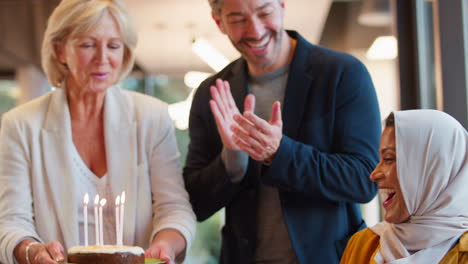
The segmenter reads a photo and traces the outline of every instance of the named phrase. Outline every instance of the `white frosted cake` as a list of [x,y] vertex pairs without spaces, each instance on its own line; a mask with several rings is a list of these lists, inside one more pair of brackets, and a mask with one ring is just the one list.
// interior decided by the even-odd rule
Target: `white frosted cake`
[[94,245],[92,246],[79,246],[73,247],[68,250],[68,262],[72,263],[81,264],[86,264],[90,263],[97,264],[144,264],[144,251],[141,247],[122,246],[110,245],[98,246]]

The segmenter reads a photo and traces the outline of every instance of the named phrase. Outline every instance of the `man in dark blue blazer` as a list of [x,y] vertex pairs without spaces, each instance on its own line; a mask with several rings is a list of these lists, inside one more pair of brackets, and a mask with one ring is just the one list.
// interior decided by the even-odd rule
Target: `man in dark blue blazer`
[[210,0],[213,18],[222,32],[227,35],[242,56],[214,76],[204,81],[195,93],[190,116],[190,142],[184,175],[185,183],[198,220],[203,221],[222,208],[226,208],[226,222],[222,232],[221,264],[255,263],[308,264],[338,263],[349,237],[365,226],[358,203],[368,202],[375,196],[377,189],[368,176],[377,163],[381,124],[376,94],[370,77],[364,65],[354,57],[310,44],[297,33],[283,29],[284,0]]

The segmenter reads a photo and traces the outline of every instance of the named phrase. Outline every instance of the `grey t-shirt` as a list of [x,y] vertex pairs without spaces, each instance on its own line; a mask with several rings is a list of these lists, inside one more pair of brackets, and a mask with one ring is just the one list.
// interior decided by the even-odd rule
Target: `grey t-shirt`
[[[258,191],[257,218],[257,237],[254,263],[283,264],[293,264],[297,263],[296,257],[284,222],[277,188],[260,184]],[[249,87],[256,100],[255,112],[258,116],[267,121],[270,119],[272,106],[275,101],[279,101],[283,104],[289,70],[289,65],[272,72],[258,75],[251,75],[249,81]],[[242,180],[247,169],[248,161],[248,155],[241,151],[235,151],[223,149],[221,156],[232,181],[237,182]]]

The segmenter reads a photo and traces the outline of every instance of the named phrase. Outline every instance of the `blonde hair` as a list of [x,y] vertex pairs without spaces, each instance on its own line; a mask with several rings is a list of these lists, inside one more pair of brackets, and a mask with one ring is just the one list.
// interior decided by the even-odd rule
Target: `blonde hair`
[[122,0],[62,0],[53,12],[48,21],[48,25],[45,32],[42,47],[42,66],[51,85],[55,87],[62,87],[69,72],[68,67],[59,61],[57,54],[57,46],[64,44],[69,37],[91,31],[99,21],[101,17],[107,13],[111,15],[115,20],[124,43],[124,55],[122,67],[118,80],[119,81],[123,80],[132,69],[134,64],[135,56],[134,52],[137,41],[137,35]]

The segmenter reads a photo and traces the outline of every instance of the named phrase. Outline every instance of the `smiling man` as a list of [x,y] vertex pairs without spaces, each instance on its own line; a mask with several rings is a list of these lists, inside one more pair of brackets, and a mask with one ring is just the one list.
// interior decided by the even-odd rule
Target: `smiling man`
[[247,62],[250,73],[255,75],[274,71],[289,63],[293,54],[296,41],[294,38],[289,38],[283,27],[284,6],[284,2],[272,1],[224,1],[221,11],[211,13],[213,18],[221,31],[228,36],[233,45],[242,55]]
[[379,139],[381,129],[379,109],[372,81],[365,67],[355,57],[310,44],[295,31],[285,30],[283,26],[285,2],[281,0],[209,0],[214,21],[242,56],[215,75],[202,83],[195,95],[190,116],[190,142],[184,175],[185,182],[197,219],[201,222],[221,209],[226,207],[226,223],[223,229],[221,264],[251,263],[290,264],[338,263],[349,237],[365,226],[358,203],[369,202],[376,194],[376,186],[367,178],[377,163]]

